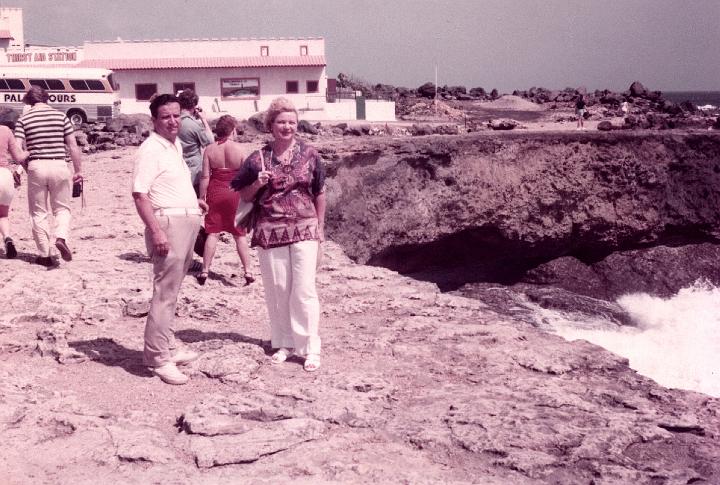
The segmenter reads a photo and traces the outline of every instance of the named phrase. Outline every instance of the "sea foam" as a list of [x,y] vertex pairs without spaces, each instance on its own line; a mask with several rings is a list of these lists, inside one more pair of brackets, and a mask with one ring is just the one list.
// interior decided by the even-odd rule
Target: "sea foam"
[[642,293],[625,295],[616,301],[629,315],[637,327],[623,327],[616,330],[581,329],[571,322],[553,322],[557,333],[569,340],[582,339],[592,342],[629,359],[630,367],[666,387],[698,391],[720,398],[720,288],[699,280],[693,286],[681,290],[672,298],[661,298]]

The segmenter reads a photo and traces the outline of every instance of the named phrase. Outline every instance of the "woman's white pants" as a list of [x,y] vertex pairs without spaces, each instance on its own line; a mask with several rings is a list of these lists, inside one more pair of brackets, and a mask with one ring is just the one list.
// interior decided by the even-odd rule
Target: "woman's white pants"
[[284,246],[267,249],[258,248],[258,254],[271,328],[271,344],[273,348],[294,348],[297,355],[320,354],[321,342],[318,334],[320,307],[315,282],[319,241],[301,241]]

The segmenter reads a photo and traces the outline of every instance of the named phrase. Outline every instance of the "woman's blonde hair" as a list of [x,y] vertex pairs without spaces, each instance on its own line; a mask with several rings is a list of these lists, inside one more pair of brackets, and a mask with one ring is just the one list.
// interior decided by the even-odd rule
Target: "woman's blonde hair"
[[282,97],[278,97],[272,101],[266,112],[264,120],[264,126],[267,132],[272,132],[272,125],[274,121],[280,113],[290,112],[295,113],[297,119],[298,113],[293,103],[289,99]]

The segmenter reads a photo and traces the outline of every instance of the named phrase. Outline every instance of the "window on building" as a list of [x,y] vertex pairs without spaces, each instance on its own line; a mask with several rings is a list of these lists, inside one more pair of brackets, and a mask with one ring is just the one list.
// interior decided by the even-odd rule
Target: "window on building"
[[175,82],[177,83],[173,83],[173,91],[176,95],[177,94],[185,90],[186,89],[190,89],[194,91],[195,91],[195,83],[193,82]]
[[223,78],[221,81],[221,97],[224,99],[257,99],[260,95],[260,87],[259,78]]
[[306,45],[301,45],[300,48],[300,55],[303,56],[307,56],[308,54],[308,46]]
[[269,46],[261,46],[260,49],[260,55],[263,56],[269,56]]
[[306,91],[309,93],[317,93],[319,90],[319,83],[316,79],[311,81],[307,81],[306,84]]
[[147,83],[145,84],[135,84],[135,94],[136,100],[141,101],[148,101],[157,91],[157,84],[153,83]]
[[299,82],[297,81],[286,81],[286,93],[291,94],[300,92],[299,91]]

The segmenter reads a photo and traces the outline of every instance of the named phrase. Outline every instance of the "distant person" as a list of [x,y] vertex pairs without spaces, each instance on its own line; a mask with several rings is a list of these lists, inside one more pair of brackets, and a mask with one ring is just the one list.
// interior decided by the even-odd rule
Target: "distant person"
[[9,209],[17,188],[19,186],[21,173],[18,166],[13,167],[10,162],[12,158],[16,163],[20,164],[24,163],[29,153],[21,149],[13,135],[13,132],[6,126],[0,124],[0,235],[4,242],[6,259],[13,259],[17,257],[17,250],[11,235],[9,219]]
[[584,102],[584,98],[581,94],[577,99],[575,106],[575,110],[577,118],[577,122],[576,129],[584,129],[584,118],[586,107],[585,100]]
[[[73,126],[65,114],[47,105],[49,97],[45,90],[37,86],[32,86],[23,98],[24,103],[31,107],[16,123],[15,136],[29,152],[27,167],[28,179],[28,201],[32,223],[32,231],[39,254],[36,263],[50,268],[56,264],[51,255],[48,215],[48,200],[55,220],[55,245],[63,260],[68,261],[72,260],[72,254],[67,244],[70,231],[71,215],[70,204],[72,189],[72,182],[82,181],[80,150],[76,143]],[[75,172],[70,170],[67,160],[69,154]]]
[[621,105],[621,109],[623,113],[623,116],[626,117],[629,115],[630,111],[630,105],[628,101],[623,101],[623,103]]
[[192,183],[196,193],[199,193],[200,174],[202,170],[203,157],[202,152],[203,148],[213,142],[214,136],[203,111],[198,105],[199,98],[195,92],[189,88],[179,93],[178,98],[181,108],[181,116],[179,132],[177,136],[182,146],[183,153],[183,157],[190,170]]
[[272,133],[273,140],[249,156],[232,182],[232,187],[239,192],[243,201],[256,201],[256,214],[251,244],[257,247],[271,330],[271,346],[277,350],[272,356],[272,363],[283,363],[292,353],[304,357],[304,369],[309,372],[316,371],[320,366],[321,341],[318,333],[320,309],[315,280],[321,243],[324,239],[325,196],[324,187],[325,173],[323,164],[317,150],[296,137],[299,115],[293,104],[285,98],[277,98],[269,105],[264,122],[266,129]]
[[205,285],[216,249],[219,232],[228,232],[233,236],[244,273],[246,284],[250,284],[255,280],[249,267],[250,255],[245,231],[234,226],[235,213],[238,206],[240,195],[230,187],[230,183],[236,175],[244,160],[245,155],[241,145],[234,141],[237,123],[236,119],[229,115],[224,115],[217,121],[216,130],[218,140],[205,148],[200,185],[200,198],[207,201],[209,209],[205,217],[205,229],[207,236],[204,249],[202,270],[197,276],[198,284]]
[[144,361],[161,380],[169,384],[185,384],[189,378],[178,369],[177,365],[189,363],[198,357],[197,353],[178,345],[172,330],[178,296],[182,282],[192,259],[193,246],[201,223],[202,213],[208,208],[204,201],[198,200],[192,186],[188,167],[182,158],[182,148],[177,137],[180,125],[181,109],[177,98],[170,94],[161,94],[151,101],[150,110],[155,131],[139,146],[134,165],[132,193],[137,211],[145,226],[145,243],[153,265],[153,293],[144,334]]

